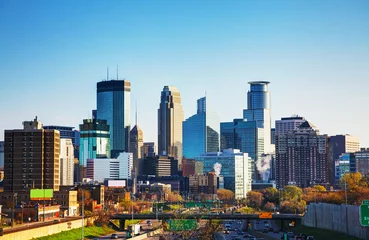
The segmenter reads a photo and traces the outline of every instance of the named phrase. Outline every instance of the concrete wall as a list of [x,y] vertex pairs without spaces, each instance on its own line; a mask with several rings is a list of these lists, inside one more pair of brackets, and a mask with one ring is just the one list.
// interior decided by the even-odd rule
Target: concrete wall
[[301,222],[305,226],[318,228],[330,230],[344,233],[362,239],[369,239],[369,227],[363,227],[360,225],[359,210],[359,206],[347,205],[347,210],[345,205],[338,205],[322,203],[318,203],[316,204],[311,204],[307,206],[307,211],[304,217]]
[[[66,231],[77,228],[81,228],[82,224],[82,219],[78,219],[80,220],[75,220],[67,222],[59,223],[48,226],[46,226],[38,228],[26,230],[8,234],[4,234],[0,239],[3,240],[27,240],[41,237],[54,234],[59,233],[63,231]],[[86,218],[84,221],[84,225],[86,226],[88,221]],[[67,224],[70,223],[70,225]],[[70,226],[70,228],[67,227]]]

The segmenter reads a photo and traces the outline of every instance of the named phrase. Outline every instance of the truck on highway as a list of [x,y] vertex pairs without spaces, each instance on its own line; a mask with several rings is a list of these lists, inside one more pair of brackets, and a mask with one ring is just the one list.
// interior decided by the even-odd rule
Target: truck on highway
[[140,224],[130,224],[128,227],[128,232],[129,230],[130,234],[132,237],[139,234],[140,232]]

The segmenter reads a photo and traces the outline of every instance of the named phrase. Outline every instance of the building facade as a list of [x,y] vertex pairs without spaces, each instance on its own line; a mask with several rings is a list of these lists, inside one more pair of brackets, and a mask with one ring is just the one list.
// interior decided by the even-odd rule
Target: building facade
[[15,130],[5,130],[4,159],[4,191],[14,191],[12,192],[23,191],[32,188],[39,188],[52,189],[55,191],[59,191],[60,181],[60,160],[59,156],[60,152],[60,133],[56,130],[43,130],[41,121],[37,121],[37,117],[32,121],[27,121],[23,122],[23,129]]
[[206,97],[204,97],[197,100],[197,114],[194,115],[187,119],[183,123],[183,156],[187,158],[193,158],[207,152],[219,152],[219,131],[220,133],[219,121],[217,117],[214,112],[209,109]]
[[181,164],[182,158],[182,123],[184,119],[183,108],[182,110],[181,99],[180,94],[177,88],[172,86],[165,86],[161,94],[161,98],[160,105],[158,111],[158,155],[166,155],[170,157],[173,157],[178,160],[178,163]]
[[[247,94],[247,109],[243,110],[243,119],[234,119],[233,122],[224,122],[220,124],[220,140],[221,149],[240,149],[241,152],[248,153],[248,155],[256,163],[262,155],[273,152],[274,150],[271,143],[271,127],[270,104],[270,94],[268,90],[268,86],[269,82],[263,81],[253,81],[248,83],[250,84],[250,89]],[[257,181],[261,177],[257,174],[256,165],[252,166],[253,172],[253,179]]]
[[61,138],[60,141],[60,185],[65,186],[70,186],[74,184],[74,148],[71,139],[63,138]]
[[363,176],[367,176],[369,173],[369,148],[365,149],[366,148],[361,148],[360,151],[359,151],[355,153],[356,167],[357,172],[360,172]]
[[280,188],[290,184],[294,184],[302,188],[309,187],[318,184],[328,186],[328,135],[319,135],[319,130],[309,122],[305,121],[297,130],[276,136],[276,173],[277,187]]
[[157,147],[155,143],[156,142],[144,142],[143,147],[142,159],[143,158],[149,156],[155,156],[157,152]]
[[330,136],[328,142],[329,146],[328,155],[328,175],[330,184],[333,186],[336,184],[336,177],[335,168],[336,170],[335,164],[337,160],[339,160],[340,155],[344,153],[354,153],[358,151],[360,151],[360,146],[359,139],[356,137],[349,135],[337,135],[333,136]]
[[203,163],[194,159],[189,159],[183,158],[182,161],[182,176],[187,177],[191,175],[202,175],[203,173]]
[[87,167],[86,174],[87,178],[93,179],[94,182],[104,183],[105,179],[131,179],[132,170],[133,166],[133,153],[123,153],[119,154],[117,159],[104,158],[98,159],[87,159]]
[[129,133],[131,128],[130,119],[130,101],[131,83],[127,80],[111,80],[109,81],[102,81],[97,83],[97,119],[106,120],[108,125],[110,126],[110,134],[111,156],[115,158],[122,152],[129,152]]
[[340,155],[338,160],[335,161],[335,184],[338,185],[340,184],[340,180],[344,174],[349,173],[355,173],[356,171],[356,163],[355,154],[353,153],[344,153]]
[[307,120],[303,117],[297,116],[294,116],[290,117],[285,117],[280,119],[282,120],[276,120],[275,123],[275,135],[279,135],[286,134],[289,132],[297,130],[300,125],[306,121]]
[[0,141],[0,168],[4,168],[4,141]]
[[211,172],[215,172],[216,176],[222,175],[224,179],[224,188],[230,190],[234,192],[237,199],[246,197],[247,192],[251,190],[253,160],[249,157],[247,153],[243,153],[236,149],[227,149],[222,152],[206,153],[194,158],[198,161],[203,162],[204,169],[204,173]]
[[139,128],[137,124],[132,128],[132,129],[130,132],[130,141],[129,146],[130,144],[130,148],[129,152],[133,153],[133,160],[134,166],[133,168],[135,173],[138,174],[139,172],[139,164],[138,160],[142,158],[144,149],[143,148],[144,144],[143,139],[143,131]]
[[86,167],[87,159],[106,158],[110,158],[110,128],[106,120],[90,119],[85,119],[81,125],[80,123],[80,157],[79,161],[80,165]]

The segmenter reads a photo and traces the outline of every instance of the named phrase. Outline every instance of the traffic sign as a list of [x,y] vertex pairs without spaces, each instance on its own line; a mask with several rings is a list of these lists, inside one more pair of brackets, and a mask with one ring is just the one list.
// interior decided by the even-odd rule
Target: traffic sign
[[266,219],[271,219],[272,217],[272,213],[270,212],[263,212],[259,213],[259,218]]
[[369,200],[364,200],[362,205],[360,205],[360,222],[362,226],[369,226]]

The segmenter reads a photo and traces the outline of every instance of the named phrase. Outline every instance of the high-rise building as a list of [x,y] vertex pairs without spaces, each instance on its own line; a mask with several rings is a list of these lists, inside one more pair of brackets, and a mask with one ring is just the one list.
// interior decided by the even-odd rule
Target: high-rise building
[[73,145],[74,151],[74,157],[79,159],[79,151],[80,139],[80,135],[79,131],[75,130],[74,131],[74,127],[62,126],[52,125],[48,125],[50,126],[43,126],[43,129],[48,130],[58,130],[60,133],[60,138],[63,139],[71,139]]
[[207,152],[219,152],[219,121],[216,115],[209,108],[206,97],[204,97],[197,100],[197,114],[194,115],[187,119],[183,123],[183,156],[187,158],[193,158]]
[[74,152],[73,147],[72,140],[67,138],[61,138],[60,141],[60,185],[63,186],[70,186],[74,184]]
[[1,169],[4,168],[4,141],[0,141],[0,167]]
[[336,179],[335,168],[336,170],[335,164],[337,160],[339,160],[340,155],[344,153],[354,153],[360,150],[360,146],[359,139],[356,137],[349,135],[336,135],[334,136],[330,136],[328,140],[329,147],[328,154],[328,173],[329,181],[332,186],[336,185]]
[[245,198],[247,193],[247,192],[251,190],[252,174],[252,170],[253,160],[249,157],[247,153],[243,153],[236,149],[228,149],[221,152],[206,153],[194,158],[198,161],[203,161],[204,173],[211,172],[215,172],[216,176],[222,175],[224,178],[224,188],[233,191],[236,199]]
[[203,173],[203,163],[194,159],[190,159],[184,158],[182,160],[182,176],[187,177],[191,175],[202,175]]
[[307,120],[303,117],[298,116],[296,115],[297,116],[287,117],[281,118],[281,120],[276,120],[275,123],[275,135],[287,134],[288,132],[293,131],[298,129],[300,125],[306,121]]
[[335,162],[335,184],[338,185],[341,178],[344,174],[349,173],[355,173],[356,171],[356,164],[355,153],[344,153],[339,156],[339,157]]
[[360,151],[355,152],[356,168],[357,172],[360,172],[363,176],[369,174],[369,148],[365,149],[366,148],[361,148]]
[[[270,94],[268,90],[268,86],[269,82],[263,81],[254,81],[250,82],[250,90],[247,94],[247,109],[243,110],[243,119],[234,119],[233,122],[225,122],[220,124],[220,133],[221,149],[226,149],[230,148],[235,149],[240,149],[241,152],[246,153],[253,159],[255,164],[260,159],[262,155],[273,152],[274,150],[271,143],[271,128],[270,105]],[[256,167],[254,164],[253,169],[253,179],[260,179],[260,177],[256,171]]]
[[87,166],[86,177],[92,179],[97,182],[102,183],[107,179],[131,179],[131,175],[133,166],[133,154],[124,152],[120,153],[117,159],[103,158],[105,159],[87,159]]
[[143,147],[143,151],[142,158],[149,156],[150,157],[155,156],[157,152],[157,147],[154,142],[144,142]]
[[92,119],[84,119],[82,124],[80,124],[80,157],[79,161],[80,165],[86,167],[87,159],[104,158],[110,158],[110,139],[109,126],[106,120]]
[[173,176],[178,176],[178,161],[173,158],[174,157],[162,156],[155,156],[151,157],[146,157],[143,161],[143,169],[142,174],[145,175],[155,175],[156,177]]
[[131,126],[130,121],[130,99],[131,85],[128,80],[111,80],[109,81],[103,81],[97,83],[97,119],[106,120],[108,125],[110,126],[110,134],[111,156],[116,159],[120,152],[129,152],[129,134]]
[[173,157],[178,160],[178,163],[181,164],[182,158],[182,123],[184,119],[183,108],[182,110],[181,99],[180,94],[177,88],[172,86],[165,86],[161,94],[161,100],[160,105],[158,111],[158,151],[159,155],[166,155],[170,157]]
[[302,188],[309,187],[316,184],[327,186],[328,184],[328,135],[320,135],[319,130],[314,125],[307,121],[306,121],[298,127],[298,129],[284,134],[276,135],[276,167],[277,187],[279,188],[290,184],[294,184]]
[[130,132],[130,147],[129,152],[133,153],[133,168],[135,173],[138,174],[139,172],[139,162],[138,162],[143,156],[143,148],[144,144],[143,139],[143,132],[136,123],[136,124],[132,129]]
[[43,130],[41,121],[37,121],[37,117],[32,121],[23,121],[23,129],[11,130],[5,130],[4,159],[4,191],[14,191],[12,192],[23,191],[26,189],[34,188],[59,190],[60,182],[60,161],[59,157],[60,149],[60,134],[58,130]]

